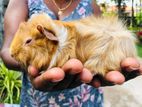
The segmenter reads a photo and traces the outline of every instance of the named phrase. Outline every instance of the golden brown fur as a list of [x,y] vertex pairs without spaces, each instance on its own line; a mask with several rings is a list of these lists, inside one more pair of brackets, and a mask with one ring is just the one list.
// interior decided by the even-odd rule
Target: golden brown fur
[[[55,21],[51,20],[48,16],[44,14],[39,15],[35,16],[27,22],[22,23],[19,28],[12,43],[10,48],[12,56],[18,61],[26,67],[31,64],[41,70],[49,68],[56,66],[62,66],[65,62],[71,58],[76,58],[82,61],[85,67],[89,69],[93,74],[98,73],[103,75],[111,70],[120,70],[120,64],[123,59],[127,57],[136,57],[135,40],[131,32],[128,31],[122,22],[115,17],[104,18],[102,17],[96,18],[93,16],[81,20],[69,22]],[[29,38],[33,39],[29,44]]]

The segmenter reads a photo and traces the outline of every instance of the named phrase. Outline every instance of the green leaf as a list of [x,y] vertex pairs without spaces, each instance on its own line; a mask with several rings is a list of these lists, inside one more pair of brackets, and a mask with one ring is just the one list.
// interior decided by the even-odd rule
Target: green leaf
[[20,99],[21,83],[22,83],[21,80],[21,74],[22,73],[11,70],[7,69],[4,64],[0,61],[0,103],[11,103],[11,104],[15,103],[19,103]]

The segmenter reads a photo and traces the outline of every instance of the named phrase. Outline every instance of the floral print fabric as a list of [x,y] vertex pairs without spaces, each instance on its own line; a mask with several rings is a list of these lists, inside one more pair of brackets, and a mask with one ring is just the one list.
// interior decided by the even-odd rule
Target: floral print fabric
[[[70,15],[65,17],[63,20],[63,21],[67,21],[79,19],[90,15],[93,13],[92,4],[91,6],[92,0],[81,0],[80,2],[74,10]],[[36,14],[42,12],[47,13],[50,17],[51,15],[52,19],[57,19],[54,13],[48,8],[44,2],[44,0],[28,0],[29,12],[29,17],[33,15],[34,14]]]
[[[21,98],[21,107],[102,107],[103,105],[103,94],[101,89],[95,89],[94,87],[84,84],[82,84],[82,85],[72,89],[67,89],[59,91],[48,92],[44,92],[36,90],[35,90],[26,74],[24,72],[23,74],[23,82]],[[63,19],[63,21],[67,21],[79,19],[83,17],[85,17],[92,14],[93,12],[93,10],[91,6],[91,0],[81,0],[80,2],[74,11],[68,16]],[[57,19],[53,12],[47,7],[43,0],[28,0],[29,12],[29,17],[30,17],[34,14],[41,13],[39,12],[44,12],[48,14],[51,18],[56,19]]]

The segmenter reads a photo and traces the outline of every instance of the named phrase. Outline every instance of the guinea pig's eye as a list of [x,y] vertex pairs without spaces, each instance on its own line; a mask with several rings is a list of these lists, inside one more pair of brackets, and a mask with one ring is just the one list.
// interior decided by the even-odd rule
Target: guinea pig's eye
[[32,42],[32,38],[30,38],[26,40],[25,43],[26,44],[30,44]]

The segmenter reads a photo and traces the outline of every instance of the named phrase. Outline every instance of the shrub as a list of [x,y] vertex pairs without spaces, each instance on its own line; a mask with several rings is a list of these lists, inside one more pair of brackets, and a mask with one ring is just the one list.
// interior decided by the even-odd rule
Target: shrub
[[0,60],[0,103],[9,103],[11,104],[15,103],[19,103],[20,99],[21,81],[21,74],[20,72],[16,72],[11,70],[8,70]]

